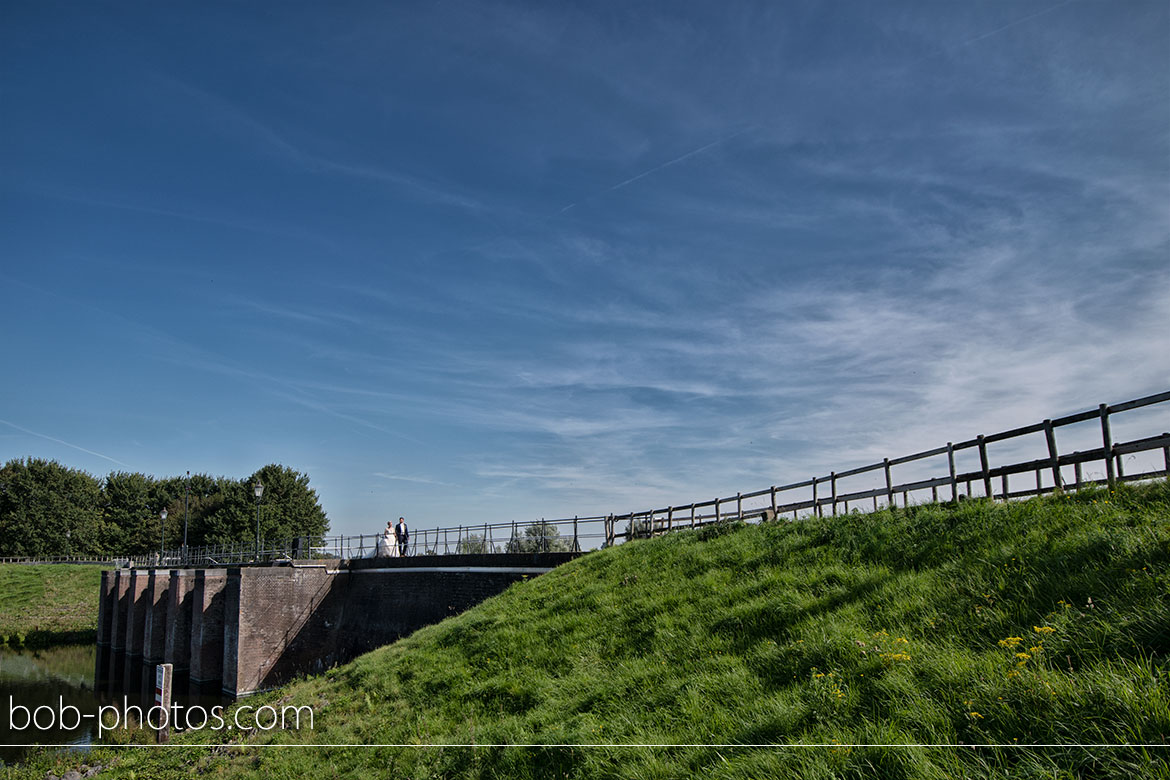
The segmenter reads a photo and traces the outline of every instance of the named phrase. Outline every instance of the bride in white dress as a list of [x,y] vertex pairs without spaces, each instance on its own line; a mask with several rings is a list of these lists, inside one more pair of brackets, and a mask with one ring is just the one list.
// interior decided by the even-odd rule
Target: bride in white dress
[[377,542],[377,548],[376,553],[377,557],[399,557],[399,549],[393,527],[392,522],[388,520],[386,527]]

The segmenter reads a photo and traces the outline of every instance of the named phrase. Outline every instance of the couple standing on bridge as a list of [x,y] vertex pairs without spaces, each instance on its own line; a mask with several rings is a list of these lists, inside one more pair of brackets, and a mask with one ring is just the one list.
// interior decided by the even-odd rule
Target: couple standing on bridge
[[391,520],[387,521],[386,527],[377,544],[377,557],[406,557],[409,539],[409,530],[404,517],[400,517],[396,525],[392,525]]

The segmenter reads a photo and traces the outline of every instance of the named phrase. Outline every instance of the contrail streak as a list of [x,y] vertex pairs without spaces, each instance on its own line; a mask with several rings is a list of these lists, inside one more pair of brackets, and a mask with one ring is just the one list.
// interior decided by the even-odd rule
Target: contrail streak
[[[701,153],[711,148],[728,142],[747,132],[753,128],[749,127],[722,138],[699,147],[666,162],[662,163],[614,185],[590,197],[597,197],[623,188],[665,168],[672,166]],[[573,202],[562,208],[559,213],[563,213],[575,207],[578,202]]]
[[47,435],[30,430],[0,418],[1,423],[27,434],[31,435],[69,447],[112,462],[126,468],[132,468],[130,465],[111,457]]
[[1051,6],[1029,15],[1008,23],[998,28],[963,42],[958,45],[966,46],[1033,19],[1063,7],[1075,1],[1076,0],[1064,0],[1064,2]]
[[1008,29],[1032,20],[1064,7],[1077,0],[1064,0],[1064,1],[1007,23],[995,29],[958,43],[922,57],[907,64],[916,65],[924,61],[928,60],[954,52],[961,48],[968,46],[1000,33]]

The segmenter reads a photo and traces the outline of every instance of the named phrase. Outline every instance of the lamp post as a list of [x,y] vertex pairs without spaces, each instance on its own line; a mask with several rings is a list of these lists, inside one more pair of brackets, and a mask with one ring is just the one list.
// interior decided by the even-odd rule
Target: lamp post
[[162,564],[165,544],[165,521],[167,517],[167,511],[164,507],[160,512],[160,554],[159,563]]
[[258,479],[254,486],[254,493],[256,500],[256,543],[255,558],[258,563],[260,560],[261,549],[260,526],[260,502],[264,487]]
[[186,562],[187,553],[188,537],[189,504],[190,484],[190,472],[188,469],[187,476],[185,494],[184,517],[183,552],[184,562]]

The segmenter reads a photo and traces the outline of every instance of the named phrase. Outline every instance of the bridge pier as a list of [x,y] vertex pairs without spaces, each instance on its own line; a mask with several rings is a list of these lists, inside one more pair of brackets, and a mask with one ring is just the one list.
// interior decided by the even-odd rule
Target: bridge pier
[[129,573],[129,582],[127,595],[125,665],[125,674],[127,678],[137,671],[138,665],[142,662],[146,612],[146,593],[149,582],[149,571],[145,569],[132,569]]
[[111,677],[136,680],[140,663],[168,662],[188,671],[192,683],[203,686],[213,683],[233,699],[277,686],[300,674],[318,672],[463,611],[524,578],[538,575],[578,555],[574,553],[531,553],[318,562],[296,561],[286,565],[187,570],[119,570],[102,574],[99,643],[108,635]]
[[150,569],[145,601],[145,618],[143,648],[143,661],[148,664],[155,664],[163,662],[164,651],[167,633],[167,614],[170,573],[162,569]]
[[195,570],[176,569],[169,572],[169,580],[166,631],[163,655],[163,662],[172,664],[174,674],[184,674],[189,672],[191,654],[193,586]]
[[224,638],[224,591],[227,579],[227,569],[195,570],[192,598],[190,654],[190,680],[202,684],[221,681],[222,677]]

